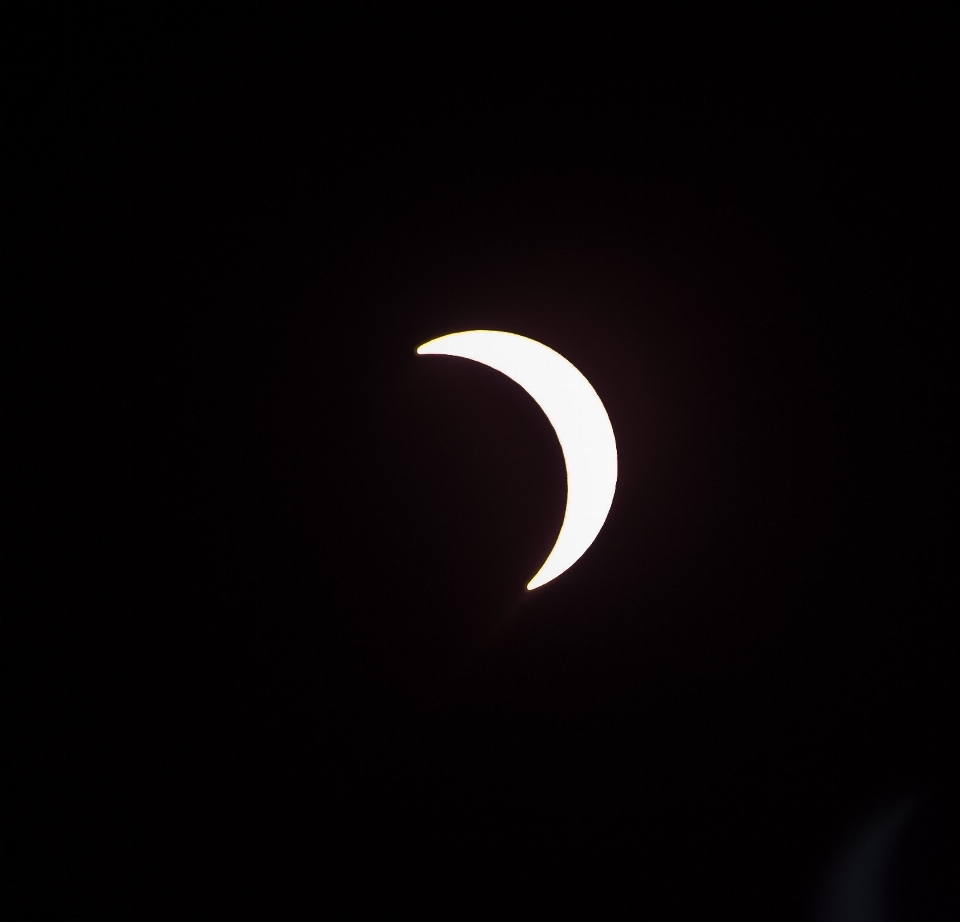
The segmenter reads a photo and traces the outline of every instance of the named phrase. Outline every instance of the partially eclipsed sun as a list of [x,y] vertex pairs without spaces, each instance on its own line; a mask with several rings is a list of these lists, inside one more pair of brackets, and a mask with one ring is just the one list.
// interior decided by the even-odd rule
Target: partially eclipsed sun
[[595,540],[610,510],[617,482],[617,460],[616,443],[611,423],[600,398],[580,371],[561,355],[535,340],[507,332],[476,330],[446,335],[421,345],[416,353],[457,356],[477,361],[501,372],[519,384],[538,404],[555,430],[563,452],[567,476],[567,499],[564,519],[554,547],[539,570],[526,586],[529,591],[551,581],[572,566]]

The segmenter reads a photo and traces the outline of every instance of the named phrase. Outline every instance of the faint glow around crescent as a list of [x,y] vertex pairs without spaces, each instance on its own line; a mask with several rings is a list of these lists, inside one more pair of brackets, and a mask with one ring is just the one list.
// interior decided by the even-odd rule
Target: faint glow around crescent
[[617,451],[612,426],[600,398],[580,371],[561,355],[539,342],[519,335],[497,331],[477,330],[450,334],[420,345],[416,353],[457,356],[474,360],[498,370],[519,384],[538,403],[555,430],[563,452],[567,476],[567,500],[564,520],[554,547],[539,571],[527,585],[529,591],[556,578],[576,562],[593,542],[605,521],[612,503],[617,479]]

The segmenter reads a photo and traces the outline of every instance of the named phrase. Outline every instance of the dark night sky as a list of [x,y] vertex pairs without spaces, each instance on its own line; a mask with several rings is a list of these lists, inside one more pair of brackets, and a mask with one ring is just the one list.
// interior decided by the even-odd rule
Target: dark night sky
[[[200,878],[213,894],[247,888],[270,897],[307,880],[318,908],[334,910],[356,890],[382,898],[556,902],[613,900],[644,916],[802,919],[828,858],[858,822],[913,791],[950,798],[948,747],[956,727],[956,476],[955,201],[948,198],[957,156],[934,74],[845,70],[558,72],[303,70],[265,84],[256,71],[20,70],[4,144],[3,247],[5,786],[28,815],[13,853],[52,855],[23,867],[27,885],[67,903],[80,893],[177,900]],[[544,341],[580,367],[604,400],[619,441],[620,477],[611,515],[594,545],[569,572],[533,594],[523,588],[551,548],[563,514],[565,475],[557,439],[537,407],[513,382],[469,361],[415,356],[418,344],[449,331],[503,328]]]

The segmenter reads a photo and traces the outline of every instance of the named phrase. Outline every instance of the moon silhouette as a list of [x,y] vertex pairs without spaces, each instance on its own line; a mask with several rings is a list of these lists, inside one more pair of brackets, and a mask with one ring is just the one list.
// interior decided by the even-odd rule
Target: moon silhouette
[[416,350],[419,355],[447,355],[467,358],[495,369],[518,383],[538,404],[555,430],[563,452],[567,477],[567,499],[564,519],[554,547],[539,570],[525,588],[532,590],[558,577],[576,562],[593,542],[603,525],[611,507],[617,480],[617,456],[614,432],[602,401],[582,373],[560,354],[533,339],[501,331],[475,330],[449,334],[423,344]]

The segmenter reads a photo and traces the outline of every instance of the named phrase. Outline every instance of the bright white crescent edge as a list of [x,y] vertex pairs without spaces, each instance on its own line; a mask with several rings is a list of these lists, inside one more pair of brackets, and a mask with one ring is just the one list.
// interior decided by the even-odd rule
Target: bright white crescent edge
[[449,334],[427,342],[417,349],[417,354],[433,354],[456,356],[479,362],[499,371],[518,383],[540,406],[555,430],[563,452],[567,476],[567,499],[564,519],[554,547],[540,569],[525,588],[531,590],[553,580],[576,562],[593,542],[602,527],[611,507],[617,480],[617,460],[616,443],[611,423],[599,396],[579,370],[561,355],[537,341],[511,333],[485,330],[476,330]]

